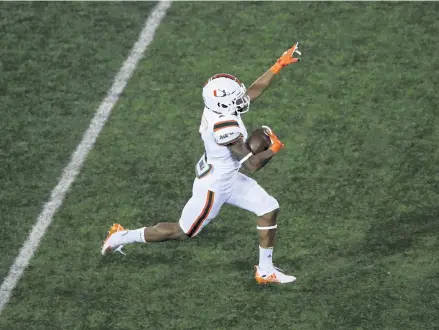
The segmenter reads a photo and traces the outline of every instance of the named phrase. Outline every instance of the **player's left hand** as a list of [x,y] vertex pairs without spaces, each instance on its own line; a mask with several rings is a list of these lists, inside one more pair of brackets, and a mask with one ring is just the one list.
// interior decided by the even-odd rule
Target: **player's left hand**
[[271,141],[271,145],[269,149],[271,149],[275,154],[280,151],[280,149],[284,148],[285,144],[282,142],[280,140],[270,127],[263,125],[262,127],[264,130],[265,134],[269,137]]
[[300,51],[298,50],[298,46],[299,42],[296,42],[292,47],[283,53],[283,54],[278,60],[279,63],[284,66],[300,61],[300,58],[296,57],[294,57],[294,56],[296,52],[298,56],[301,56],[302,55]]
[[282,68],[290,64],[296,63],[296,62],[300,61],[300,57],[293,57],[296,55],[300,56],[303,54],[298,50],[298,46],[299,42],[296,42],[291,48],[284,52],[280,58],[277,61],[271,68],[270,70],[275,74],[279,73]]

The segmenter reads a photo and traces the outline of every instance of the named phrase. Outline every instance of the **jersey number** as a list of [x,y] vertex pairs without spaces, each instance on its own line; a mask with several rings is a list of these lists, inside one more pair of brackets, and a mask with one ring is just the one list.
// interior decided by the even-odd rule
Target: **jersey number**
[[212,165],[207,163],[207,158],[205,154],[203,154],[203,155],[197,163],[195,170],[197,178],[201,178],[208,174],[210,171],[212,167]]

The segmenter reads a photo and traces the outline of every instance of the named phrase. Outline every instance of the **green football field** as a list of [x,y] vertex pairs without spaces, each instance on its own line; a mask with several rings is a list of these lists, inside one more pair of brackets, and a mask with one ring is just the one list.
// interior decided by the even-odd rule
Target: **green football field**
[[[345,329],[439,329],[439,4],[432,2],[174,2],[167,13],[60,208],[0,317],[0,329]],[[67,163],[156,3],[150,2],[112,2],[14,3],[4,2],[0,4],[0,115],[0,277],[3,281]],[[253,266],[259,261],[255,215],[226,205],[215,220],[191,241],[126,246],[126,255],[101,256],[100,247],[110,225],[116,221],[129,228],[148,226],[160,221],[176,221],[191,192],[195,163],[204,151],[198,132],[202,108],[201,87],[206,79],[219,71],[234,74],[249,85],[298,39],[304,60],[283,70],[263,96],[253,104],[244,119],[249,130],[265,124],[273,128],[287,146],[265,168],[252,176],[280,202],[281,208],[274,260],[279,267],[298,278],[295,284],[282,286],[257,286]]]

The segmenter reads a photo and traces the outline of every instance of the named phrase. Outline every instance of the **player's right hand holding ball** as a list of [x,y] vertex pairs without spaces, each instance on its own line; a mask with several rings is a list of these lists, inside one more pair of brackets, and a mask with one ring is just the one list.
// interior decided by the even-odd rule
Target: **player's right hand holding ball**
[[280,140],[272,130],[270,127],[266,126],[263,125],[262,127],[264,130],[265,134],[269,137],[271,141],[271,145],[269,149],[271,149],[274,154],[275,154],[280,151],[280,149],[284,148],[285,145]]

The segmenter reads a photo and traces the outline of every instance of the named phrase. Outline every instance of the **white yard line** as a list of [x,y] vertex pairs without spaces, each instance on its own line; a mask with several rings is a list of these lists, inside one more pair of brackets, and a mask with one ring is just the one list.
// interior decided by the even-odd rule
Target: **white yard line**
[[49,201],[45,204],[36,222],[9,271],[0,288],[0,314],[9,300],[12,292],[30,261],[47,229],[51,223],[54,215],[61,205],[69,188],[80,171],[88,154],[92,148],[98,136],[110,115],[113,108],[132,75],[145,50],[152,41],[156,30],[165,16],[167,10],[170,6],[171,2],[166,1],[158,3],[146,21],[143,29],[138,39],[134,45],[128,57],[115,77],[114,81],[105,98],[99,106],[92,120],[81,141],[72,155],[69,163],[64,169],[61,177],[58,183],[51,193]]

